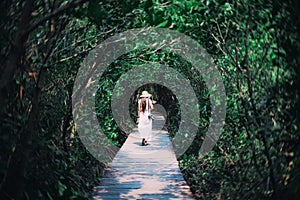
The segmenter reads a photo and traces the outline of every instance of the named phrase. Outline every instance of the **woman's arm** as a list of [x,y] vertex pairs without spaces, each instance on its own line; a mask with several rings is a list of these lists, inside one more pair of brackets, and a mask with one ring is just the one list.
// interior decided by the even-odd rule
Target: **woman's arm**
[[150,98],[149,103],[149,107],[152,111],[154,107],[153,106],[152,100]]

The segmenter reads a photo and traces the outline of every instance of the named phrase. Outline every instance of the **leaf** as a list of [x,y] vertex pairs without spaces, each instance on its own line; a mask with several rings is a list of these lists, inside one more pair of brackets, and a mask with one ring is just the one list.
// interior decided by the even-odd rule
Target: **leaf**
[[157,27],[165,27],[167,24],[169,20],[166,20],[157,25]]

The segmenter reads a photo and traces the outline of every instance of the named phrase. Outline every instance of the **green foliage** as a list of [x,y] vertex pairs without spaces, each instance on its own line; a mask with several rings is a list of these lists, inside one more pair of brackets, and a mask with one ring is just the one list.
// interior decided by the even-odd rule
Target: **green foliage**
[[[76,131],[72,117],[71,98],[75,77],[83,59],[95,46],[113,34],[134,28],[152,26],[172,29],[188,35],[200,43],[212,56],[222,76],[226,91],[227,114],[222,136],[211,153],[200,157],[198,153],[209,125],[212,120],[210,116],[211,106],[209,102],[210,93],[207,89],[201,75],[192,71],[192,66],[182,58],[171,52],[149,49],[138,50],[124,55],[109,66],[99,81],[99,87],[95,102],[97,116],[100,124],[108,138],[116,145],[121,146],[126,139],[126,135],[117,125],[113,118],[110,106],[112,93],[116,83],[123,74],[134,67],[149,63],[157,63],[170,66],[189,80],[198,98],[201,121],[195,125],[199,130],[192,145],[179,160],[183,175],[198,199],[295,199],[299,193],[300,172],[299,91],[299,56],[300,52],[298,2],[291,0],[283,2],[266,0],[250,1],[246,0],[230,1],[212,0],[167,1],[159,0],[129,1],[91,0],[86,3],[54,16],[24,35],[28,27],[23,27],[20,21],[27,8],[22,0],[0,2],[1,48],[0,55],[1,89],[1,101],[6,98],[0,112],[1,119],[0,150],[0,196],[6,198],[10,189],[7,185],[21,186],[9,194],[20,194],[22,199],[88,199],[93,188],[101,178],[105,166],[92,157],[83,146]],[[143,90],[147,90],[154,94],[154,99],[164,106],[167,112],[166,126],[172,138],[176,135],[180,121],[180,106],[175,94],[168,88],[155,84],[140,86],[132,95],[130,109],[132,119],[136,121],[136,95]],[[68,1],[35,1],[34,12],[29,14],[29,25],[39,20]],[[13,69],[12,80],[7,80],[3,75]],[[8,84],[8,95],[2,92],[3,85]],[[6,67],[15,62],[15,69]]]

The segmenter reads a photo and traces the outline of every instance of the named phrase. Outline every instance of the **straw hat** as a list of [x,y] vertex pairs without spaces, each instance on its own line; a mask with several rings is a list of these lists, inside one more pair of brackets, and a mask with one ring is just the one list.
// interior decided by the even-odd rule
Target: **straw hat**
[[151,97],[152,95],[146,91],[143,91],[140,97]]

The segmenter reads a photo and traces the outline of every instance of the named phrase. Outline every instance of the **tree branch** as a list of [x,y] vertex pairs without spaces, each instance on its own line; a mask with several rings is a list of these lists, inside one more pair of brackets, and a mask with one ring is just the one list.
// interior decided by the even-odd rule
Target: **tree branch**
[[40,19],[36,21],[32,24],[31,25],[26,31],[28,33],[29,33],[38,27],[38,26],[52,18],[66,11],[67,10],[77,6],[86,2],[88,0],[75,0],[71,2],[62,6],[62,7],[55,9],[54,11]]

